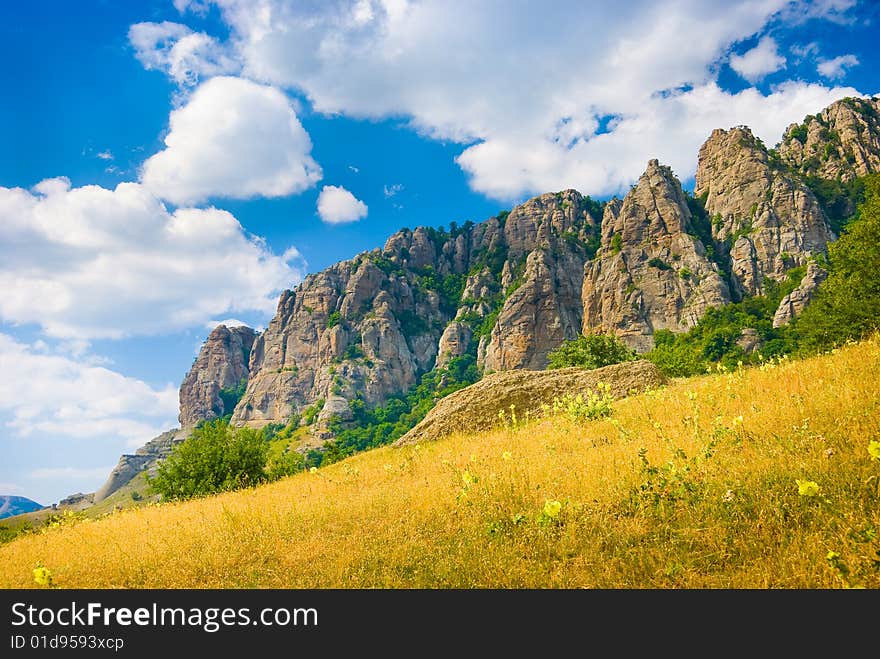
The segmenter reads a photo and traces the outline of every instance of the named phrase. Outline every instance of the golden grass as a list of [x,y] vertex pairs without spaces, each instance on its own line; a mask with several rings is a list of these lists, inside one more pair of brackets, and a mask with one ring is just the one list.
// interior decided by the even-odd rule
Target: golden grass
[[[575,425],[561,416],[412,447],[375,449],[322,469],[251,490],[182,503],[155,505],[24,536],[0,548],[0,587],[35,587],[31,570],[39,563],[50,569],[57,588],[143,588],[825,588],[879,585],[880,461],[870,460],[868,440],[880,438],[880,339],[876,338],[809,360],[691,378],[645,394],[615,402],[612,418]],[[796,478],[816,481],[818,496],[799,496]],[[540,517],[547,499],[563,503],[557,519]],[[827,560],[828,551],[838,552],[845,574]],[[698,458],[713,440],[712,455]],[[647,470],[638,456],[643,446]]]

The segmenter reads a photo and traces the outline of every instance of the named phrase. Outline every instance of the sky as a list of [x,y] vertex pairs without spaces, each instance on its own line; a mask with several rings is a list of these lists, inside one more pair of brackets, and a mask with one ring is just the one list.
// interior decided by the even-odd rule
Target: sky
[[120,457],[177,424],[178,388],[209,331],[220,322],[265,328],[274,313],[279,294],[313,272],[381,245],[401,227],[480,221],[540,193],[574,188],[599,200],[625,194],[653,157],[672,167],[686,189],[692,189],[698,150],[713,129],[746,124],[769,145],[777,144],[787,126],[845,96],[871,96],[880,92],[880,4],[869,0],[634,0],[630,2],[479,0],[146,0],[135,3],[104,0],[3,2],[0,31],[2,101],[0,109],[0,494],[27,496],[46,506],[72,493],[96,491]]

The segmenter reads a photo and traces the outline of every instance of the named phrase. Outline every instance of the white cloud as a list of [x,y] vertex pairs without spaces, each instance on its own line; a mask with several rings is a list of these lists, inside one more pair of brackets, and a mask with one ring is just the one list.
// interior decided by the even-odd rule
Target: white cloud
[[32,478],[40,480],[57,480],[61,479],[68,480],[100,480],[107,477],[114,466],[105,466],[103,467],[90,467],[86,468],[72,467],[40,468],[31,471],[28,475]]
[[227,318],[220,320],[211,320],[205,323],[204,327],[209,330],[213,330],[220,325],[224,325],[228,328],[239,327],[243,326],[246,327],[250,327],[250,324],[235,318]]
[[799,25],[813,19],[827,20],[840,25],[850,24],[856,19],[849,11],[858,4],[858,0],[794,0],[782,11],[782,18],[787,25]]
[[96,154],[96,157],[103,160],[113,160],[114,156],[110,150],[106,150]]
[[3,482],[5,483],[0,483],[0,495],[4,494],[9,495],[19,495],[24,492],[24,488],[16,484],[12,483],[7,483]]
[[146,161],[142,169],[142,182],[160,197],[176,204],[199,203],[211,197],[240,198],[286,196],[313,187],[321,177],[321,167],[309,156],[312,146],[310,138],[300,123],[288,98],[277,89],[239,78],[215,77],[198,87],[185,105],[170,114],[170,130],[164,141],[166,148]]
[[820,62],[817,67],[819,74],[828,79],[838,79],[845,76],[848,68],[856,66],[860,63],[857,57],[851,54],[839,56],[832,59]]
[[814,42],[810,42],[804,45],[796,44],[792,45],[790,48],[791,53],[795,56],[798,62],[818,54],[820,50],[818,43]]
[[644,171],[649,158],[656,157],[670,166],[683,181],[693,177],[699,148],[714,128],[727,128],[745,123],[770,146],[778,142],[785,128],[793,121],[820,110],[835,100],[859,93],[853,88],[828,89],[822,86],[803,83],[785,83],[766,97],[753,87],[734,95],[726,92],[712,82],[687,91],[650,99],[639,113],[622,118],[614,130],[568,147],[554,143],[526,138],[495,139],[466,149],[458,158],[458,162],[472,178],[472,186],[497,199],[516,199],[525,190],[558,190],[570,187],[595,195],[606,195],[621,192]]
[[135,55],[145,68],[163,71],[179,84],[185,86],[192,86],[203,78],[237,72],[241,66],[227,48],[205,33],[197,33],[182,24],[165,21],[161,23],[144,22],[132,25],[129,30],[129,41],[135,49]]
[[[504,201],[515,201],[525,195],[572,186],[592,195],[620,189],[637,178],[650,156],[677,162],[692,162],[696,154],[689,152],[709,135],[704,123],[673,127],[670,132],[687,139],[677,144],[659,134],[653,114],[681,118],[687,99],[706,93],[719,99],[714,117],[706,117],[709,130],[731,124],[727,105],[752,112],[732,119],[733,124],[763,122],[764,111],[773,116],[783,106],[793,113],[781,125],[802,119],[804,95],[791,86],[763,97],[710,92],[720,63],[726,60],[738,42],[809,19],[848,21],[852,0],[672,0],[663,3],[647,0],[618,3],[585,2],[519,3],[497,0],[460,4],[439,0],[339,0],[317,3],[295,3],[291,0],[262,0],[257,7],[247,0],[215,0],[231,30],[230,44],[242,64],[242,76],[304,93],[316,111],[360,118],[408,117],[415,130],[437,139],[458,142],[468,147],[459,158],[475,190]],[[742,72],[753,77],[777,69],[785,62],[772,39],[764,38],[756,51],[735,59]],[[595,135],[608,116],[617,117],[602,135]],[[624,163],[606,145],[611,143],[624,149]],[[600,164],[586,161],[598,155],[608,159]],[[812,93],[833,97],[835,89]],[[638,172],[630,163],[638,152]],[[695,108],[688,114],[705,115]]]
[[404,189],[404,185],[402,184],[383,185],[383,192],[385,197],[388,198],[394,197]]
[[733,55],[730,59],[730,67],[748,81],[754,83],[764,78],[769,74],[779,70],[785,66],[787,60],[779,54],[777,42],[772,37],[763,37],[755,47],[742,55]]
[[[122,375],[106,368],[56,354],[43,354],[5,334],[0,333],[0,372],[23,376],[0,378],[0,413],[6,420],[5,426],[19,436],[26,437],[36,435],[63,438],[119,437],[140,445],[160,432],[176,425],[178,391],[171,383],[161,390],[154,389],[142,381]],[[110,470],[103,470],[104,477]]]
[[208,319],[237,312],[257,312],[269,316],[274,312],[278,293],[301,280],[303,263],[294,249],[279,257],[271,253],[261,239],[247,235],[236,219],[228,212],[213,208],[201,209],[181,208],[171,212],[140,183],[122,183],[112,190],[93,185],[72,189],[67,179],[47,179],[30,191],[19,188],[0,188],[0,291],[0,321],[16,324],[37,323],[48,336],[78,340],[164,333],[190,327],[201,327]]
[[320,218],[327,223],[334,224],[354,222],[367,216],[368,206],[359,200],[350,192],[343,187],[329,185],[323,187],[318,199],[317,208]]

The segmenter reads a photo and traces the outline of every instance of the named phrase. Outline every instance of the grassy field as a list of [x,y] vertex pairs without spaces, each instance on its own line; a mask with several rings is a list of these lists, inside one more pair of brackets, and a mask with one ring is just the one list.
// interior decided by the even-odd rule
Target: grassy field
[[148,588],[373,588],[827,588],[880,586],[880,462],[869,453],[869,442],[880,440],[880,339],[876,338],[801,362],[785,361],[677,381],[648,393],[614,402],[610,417],[577,423],[562,413],[522,424],[511,419],[494,431],[403,448],[381,448],[259,488],[181,503],[152,505],[30,533],[0,547],[0,587],[36,587],[32,572],[38,564],[50,569],[53,587]]

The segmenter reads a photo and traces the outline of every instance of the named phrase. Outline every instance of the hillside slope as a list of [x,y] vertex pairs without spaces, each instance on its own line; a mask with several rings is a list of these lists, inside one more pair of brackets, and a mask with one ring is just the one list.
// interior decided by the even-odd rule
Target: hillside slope
[[880,549],[880,462],[868,452],[869,442],[880,437],[880,336],[801,362],[784,361],[750,369],[697,377],[615,402],[610,418],[577,424],[561,415],[403,448],[384,447],[260,488],[177,504],[161,504],[27,535],[0,547],[0,587],[33,587],[31,569],[40,563],[50,569],[57,587],[197,588],[284,587],[390,587],[787,588],[880,587],[875,553]]

